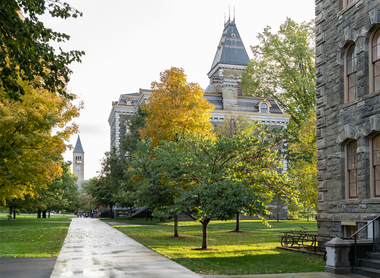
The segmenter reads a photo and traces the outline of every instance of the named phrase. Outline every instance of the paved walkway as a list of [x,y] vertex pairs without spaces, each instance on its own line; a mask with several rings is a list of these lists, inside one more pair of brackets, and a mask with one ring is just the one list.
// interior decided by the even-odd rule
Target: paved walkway
[[96,219],[89,219],[79,218],[73,220],[51,276],[52,278],[61,277],[89,277],[96,278],[100,277],[169,278],[228,278],[296,278],[362,278],[364,277],[352,274],[344,275],[335,275],[322,272],[318,273],[281,274],[271,275],[237,275],[233,276],[213,275],[199,275],[143,246],[107,224]]
[[57,260],[54,271],[51,276],[52,278],[61,277],[120,277],[127,278],[131,277],[138,278],[197,278],[201,277],[182,266],[162,256],[138,243],[122,233],[111,227],[107,224],[95,219],[77,218],[79,219],[73,219],[63,246]]

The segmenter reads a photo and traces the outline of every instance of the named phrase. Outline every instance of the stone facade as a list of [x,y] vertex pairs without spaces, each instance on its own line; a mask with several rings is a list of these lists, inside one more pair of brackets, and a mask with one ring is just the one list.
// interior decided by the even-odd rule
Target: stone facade
[[[373,140],[380,132],[379,118],[380,112],[380,90],[374,86],[372,51],[374,34],[380,26],[380,0],[316,0],[316,64],[317,144],[318,212],[317,216],[318,226],[318,232],[321,241],[327,241],[328,237],[322,236],[348,236],[365,225],[370,220],[380,213],[380,198],[374,195],[374,156]],[[358,235],[365,239],[368,235],[366,229]],[[354,47],[356,54],[349,54]],[[355,66],[351,63],[353,59]]]

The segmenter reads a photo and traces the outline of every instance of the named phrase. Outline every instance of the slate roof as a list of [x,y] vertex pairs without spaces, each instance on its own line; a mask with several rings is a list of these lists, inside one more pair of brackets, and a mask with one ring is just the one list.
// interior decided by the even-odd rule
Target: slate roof
[[84,153],[84,151],[82,147],[81,141],[79,136],[78,134],[78,138],[73,152],[76,153]]
[[210,72],[219,64],[227,64],[247,66],[249,61],[249,58],[244,46],[237,28],[235,22],[228,21],[225,25],[222,36],[219,43],[210,71]]
[[136,105],[138,101],[140,96],[139,93],[132,93],[130,94],[123,94],[121,95],[117,105],[120,106],[128,106],[127,104],[127,100],[131,100],[132,102],[132,104],[130,105],[134,106]]

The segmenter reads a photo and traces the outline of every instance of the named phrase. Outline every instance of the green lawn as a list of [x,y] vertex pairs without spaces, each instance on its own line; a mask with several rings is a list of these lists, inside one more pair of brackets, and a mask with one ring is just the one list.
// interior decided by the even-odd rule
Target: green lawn
[[15,220],[12,221],[0,222],[0,257],[49,257],[58,256],[65,238],[70,224],[68,223],[51,223],[40,221],[42,222],[30,222]]
[[212,251],[205,251],[193,250],[201,247],[202,231],[200,223],[193,221],[180,221],[179,238],[173,238],[173,221],[168,221],[163,223],[156,220],[148,225],[138,225],[147,224],[144,219],[124,221],[134,225],[118,225],[112,226],[153,250],[179,263],[193,271],[202,274],[236,275],[259,274],[310,272],[316,272],[323,271],[325,263],[321,257],[276,249],[279,245],[280,231],[293,229],[300,230],[300,226],[307,227],[311,231],[316,231],[316,221],[282,221],[278,223],[274,221],[268,221],[272,227],[268,228],[261,224],[261,221],[251,220],[241,220],[241,233],[230,232],[235,229],[235,221],[211,221],[208,232],[208,244]]

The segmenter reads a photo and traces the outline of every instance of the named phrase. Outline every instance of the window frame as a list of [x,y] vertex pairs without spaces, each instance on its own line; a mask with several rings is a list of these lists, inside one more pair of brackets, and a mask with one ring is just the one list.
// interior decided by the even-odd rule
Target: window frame
[[376,44],[376,46],[374,46],[374,43],[376,35],[379,33],[379,37],[380,35],[380,28],[378,28],[378,29],[374,31],[371,40],[371,57],[370,61],[372,66],[371,71],[371,77],[372,87],[372,91],[375,91],[380,90],[380,86],[376,90],[376,86],[375,78],[378,77],[380,78],[380,72],[376,77],[375,74],[375,65],[376,63],[380,64],[380,54],[376,61],[375,59],[374,61],[374,48],[380,48],[380,43]]
[[[349,142],[346,146],[346,178],[347,176],[346,183],[346,198],[349,199],[357,199],[359,198],[358,189],[358,159],[357,146],[357,142],[358,141],[354,140]],[[356,195],[351,196],[351,185],[355,183],[356,191]],[[354,158],[354,168],[350,168],[350,158],[353,156]],[[354,182],[351,181],[351,172],[355,172],[356,181]],[[354,154],[355,155],[350,155],[350,145],[355,144],[353,150],[354,150]]]
[[376,180],[380,181],[380,175],[377,180],[376,178],[376,168],[377,166],[380,167],[380,160],[377,165],[376,163],[375,165],[375,151],[376,151],[380,152],[380,145],[379,143],[378,149],[375,150],[375,139],[380,138],[380,134],[378,134],[372,138],[371,143],[372,143],[371,146],[371,179],[373,184],[373,188],[372,193],[373,191],[373,197],[378,198],[376,197],[380,197],[380,189],[378,193],[376,190]]
[[[345,68],[346,68],[345,72],[345,76],[346,82],[345,81],[346,87],[346,91],[345,89],[346,95],[346,102],[350,102],[357,99],[358,98],[357,93],[357,61],[356,46],[355,42],[347,47],[347,50],[345,56]],[[353,61],[355,61],[355,70],[351,72],[349,72],[349,63]],[[355,97],[352,99],[350,99],[350,89],[355,87]],[[353,47],[356,49],[354,49],[355,57],[349,60],[349,56],[348,56]],[[355,85],[350,87],[350,81],[349,81],[351,76],[354,76],[355,84]]]

